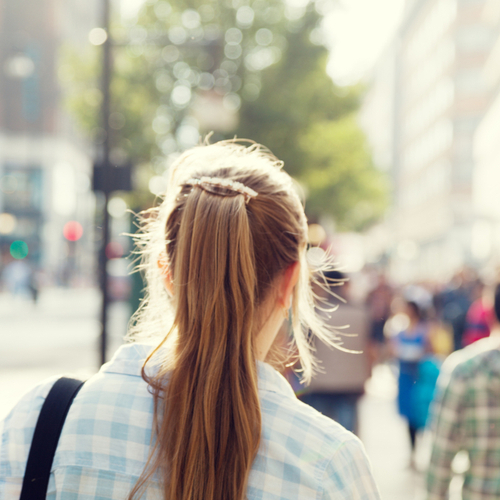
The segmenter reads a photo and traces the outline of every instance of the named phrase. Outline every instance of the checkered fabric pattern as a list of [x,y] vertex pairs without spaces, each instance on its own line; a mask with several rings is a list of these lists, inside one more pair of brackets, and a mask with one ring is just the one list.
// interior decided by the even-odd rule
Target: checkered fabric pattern
[[[131,344],[122,347],[111,361],[102,367],[99,373],[87,381],[74,401],[67,418],[54,460],[47,498],[51,500],[124,500],[142,472],[148,456],[153,412],[153,401],[140,374],[142,364],[151,348],[143,345]],[[339,425],[297,400],[288,382],[267,364],[259,362],[259,388],[263,418],[262,441],[250,475],[247,496],[249,500],[265,499],[274,500],[323,499],[376,500],[380,498],[372,477],[370,466],[360,441]],[[22,399],[5,420],[0,453],[0,499],[5,500],[18,500],[28,453],[38,414],[45,398],[55,380],[51,379],[35,388]],[[161,487],[153,479],[142,499],[162,499]]]
[[433,447],[427,479],[428,500],[442,500],[448,498],[448,488],[452,477],[451,464],[454,457],[460,451],[468,451],[470,467],[465,474],[462,495],[462,500],[498,500],[500,496],[500,352],[498,339],[487,338],[451,355],[443,366],[443,371],[438,382],[438,395],[435,403],[433,425]]

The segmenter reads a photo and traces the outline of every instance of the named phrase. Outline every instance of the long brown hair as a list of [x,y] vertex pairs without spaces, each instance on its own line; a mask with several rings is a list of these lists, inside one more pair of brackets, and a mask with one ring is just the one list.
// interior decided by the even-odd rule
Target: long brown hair
[[[248,477],[260,443],[261,417],[258,394],[255,337],[262,325],[266,299],[272,294],[274,280],[292,263],[302,260],[303,276],[294,293],[293,320],[295,339],[307,379],[312,371],[313,362],[304,330],[316,327],[320,335],[331,343],[328,333],[315,323],[304,255],[307,226],[303,208],[288,175],[281,170],[281,163],[259,145],[244,146],[233,140],[195,148],[183,154],[172,167],[168,194],[161,206],[144,219],[144,230],[138,241],[144,255],[143,268],[146,274],[149,295],[138,313],[130,335],[143,340],[148,336],[163,338],[154,355],[162,367],[153,375],[143,374],[154,397],[154,443],[147,466],[129,498],[137,498],[154,474],[162,482],[165,500],[241,500],[245,498]],[[254,190],[258,195],[249,200],[236,191],[223,187],[209,192],[191,181],[205,176],[226,179],[238,182]],[[167,263],[174,289],[171,299],[166,294],[158,261]],[[169,322],[166,313],[169,308],[173,312]]]

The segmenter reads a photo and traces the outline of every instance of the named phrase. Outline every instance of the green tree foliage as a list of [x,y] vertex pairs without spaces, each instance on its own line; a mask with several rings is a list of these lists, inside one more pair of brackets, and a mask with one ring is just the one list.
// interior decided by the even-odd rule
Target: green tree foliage
[[[260,72],[277,61],[285,49],[286,42],[283,32],[300,21],[300,15],[288,10],[284,0],[254,0],[251,5],[242,1],[199,0],[185,1],[147,0],[136,19],[127,24],[115,24],[112,31],[114,40],[114,67],[112,87],[112,127],[117,131],[114,135],[114,145],[122,149],[136,161],[149,161],[155,157],[159,163],[168,154],[198,143],[197,132],[205,133],[210,132],[192,118],[201,97],[211,97],[227,115],[235,114],[240,106],[242,97],[252,99],[260,87]],[[95,47],[83,54],[67,48],[63,53],[62,77],[68,92],[68,106],[85,130],[98,142],[101,131],[99,124],[99,107],[101,100],[99,85],[99,51]],[[220,133],[233,133],[227,128]]]
[[262,79],[262,89],[256,101],[244,103],[240,113],[241,120],[238,133],[263,143],[272,145],[273,151],[285,161],[287,171],[295,175],[302,173],[305,158],[297,148],[297,139],[314,123],[320,120],[334,120],[357,109],[359,93],[356,89],[338,90],[326,73],[325,68],[328,54],[325,46],[313,44],[310,40],[311,32],[316,29],[320,17],[311,9],[303,18],[301,29],[296,32],[289,32],[287,36],[287,49],[282,59],[275,65],[263,72]]
[[[358,229],[373,221],[382,213],[384,205],[384,184],[380,173],[373,167],[363,136],[353,116],[358,107],[361,89],[357,87],[338,88],[326,74],[327,49],[319,42],[319,25],[321,18],[315,8],[314,0],[299,7],[286,0],[146,0],[136,20],[113,26],[114,50],[114,71],[112,85],[111,143],[114,150],[138,163],[152,165],[153,171],[161,175],[167,155],[197,144],[199,135],[209,132],[213,125],[200,118],[208,101],[217,104],[210,114],[221,122],[224,115],[240,118],[215,130],[217,139],[236,135],[263,143],[285,162],[285,168],[304,185],[308,194],[307,211],[315,217],[327,213],[344,229]],[[99,49],[94,47],[84,55],[66,47],[60,72],[68,94],[68,105],[83,127],[98,144],[102,135],[99,113],[102,98],[99,88]]]
[[374,222],[382,215],[386,206],[387,192],[387,182],[380,171],[374,168],[364,135],[360,129],[353,114],[349,114],[337,120],[329,121],[325,120],[316,122],[299,138],[299,147],[308,164],[299,177],[308,189],[309,195],[306,206],[309,213],[315,215],[328,214],[334,217],[339,229],[346,230],[361,229]]
[[[115,49],[114,70],[111,88],[112,110],[110,121],[112,147],[135,161],[150,161],[152,148],[155,143],[155,135],[151,125],[158,105],[154,98],[154,82],[151,78],[149,66],[146,59],[139,57],[130,57],[128,53]],[[65,90],[66,107],[89,138],[98,145],[102,142],[103,131],[100,112],[102,101],[102,94],[100,86],[100,48],[90,47],[83,53],[79,52],[73,47],[67,45],[63,47],[59,74]]]
[[289,32],[287,38],[287,51],[279,63],[265,70],[262,76],[262,91],[255,102],[244,102],[240,114],[241,118],[238,134],[266,144],[279,158],[284,160],[286,170],[296,177],[304,186],[308,195],[306,209],[311,216],[318,217],[325,214],[333,217],[339,229],[349,230],[362,228],[378,219],[384,211],[387,197],[387,187],[383,175],[373,166],[366,140],[355,119],[355,113],[358,108],[362,89],[358,86],[338,88],[326,73],[327,49],[322,45],[311,41],[316,32],[320,16],[311,7],[303,18],[301,30]]

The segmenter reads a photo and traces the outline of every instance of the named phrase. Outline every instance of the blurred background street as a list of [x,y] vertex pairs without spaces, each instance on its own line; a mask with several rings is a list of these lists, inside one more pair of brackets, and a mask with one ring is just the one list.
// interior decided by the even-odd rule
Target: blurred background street
[[[385,500],[424,498],[424,478],[430,451],[429,416],[440,366],[450,353],[489,335],[493,323],[491,293],[500,278],[500,69],[500,2],[493,0],[194,0],[188,4],[179,0],[0,0],[0,418],[24,392],[42,379],[65,371],[87,378],[117,349],[142,298],[143,281],[139,273],[131,274],[134,258],[132,236],[137,230],[137,213],[153,207],[168,188],[169,167],[178,155],[212,133],[211,141],[243,136],[261,143],[282,159],[304,200],[309,224],[308,260],[312,268],[325,256],[334,258],[349,281],[348,306],[341,309],[359,321],[363,355],[361,370],[346,370],[340,394],[358,398],[362,388],[352,389],[352,381],[369,378],[359,402],[359,429]],[[419,389],[418,411],[409,414],[415,384]],[[460,499],[459,477],[453,483],[450,499]],[[422,344],[416,350],[404,343],[417,335]],[[418,431],[414,456],[409,439]],[[417,379],[411,379],[409,367],[420,370]]]
[[[0,314],[2,318],[2,327],[0,333],[0,340],[2,347],[2,362],[0,368],[1,399],[0,418],[4,417],[8,408],[14,404],[19,397],[36,383],[50,376],[65,373],[73,373],[83,378],[87,378],[97,371],[100,361],[98,354],[99,326],[97,319],[99,310],[100,296],[98,289],[94,288],[73,289],[49,288],[40,293],[40,301],[36,304],[23,297],[12,297],[6,294],[0,295]],[[113,304],[111,315],[111,353],[121,344],[129,316],[128,305],[121,303]]]

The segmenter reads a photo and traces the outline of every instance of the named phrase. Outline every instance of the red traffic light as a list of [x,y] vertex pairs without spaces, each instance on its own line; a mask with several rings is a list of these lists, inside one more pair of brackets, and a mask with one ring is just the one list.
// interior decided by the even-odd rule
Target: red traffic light
[[73,242],[78,241],[82,237],[83,233],[83,227],[79,222],[75,221],[69,221],[64,225],[63,230],[63,234],[66,239]]

